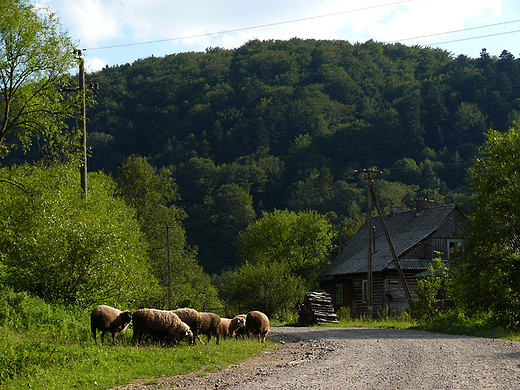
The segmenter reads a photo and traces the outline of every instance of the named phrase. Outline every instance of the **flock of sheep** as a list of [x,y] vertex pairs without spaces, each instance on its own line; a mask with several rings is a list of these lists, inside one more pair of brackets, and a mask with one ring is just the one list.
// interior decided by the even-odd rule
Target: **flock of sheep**
[[115,335],[126,329],[131,321],[133,325],[133,342],[140,343],[143,337],[168,344],[175,343],[183,340],[193,346],[197,339],[202,342],[199,335],[206,335],[208,344],[213,335],[216,339],[218,345],[221,337],[236,337],[241,334],[246,336],[257,335],[260,341],[264,342],[269,329],[269,319],[265,314],[259,311],[252,311],[246,314],[237,315],[232,319],[222,318],[216,314],[200,312],[190,308],[184,308],[171,311],[144,308],[136,310],[133,314],[129,311],[122,311],[106,305],[99,305],[92,310],[91,317],[91,330],[96,344],[96,332],[101,330],[101,343],[103,343],[105,333],[109,331],[112,335],[112,343],[115,344]]

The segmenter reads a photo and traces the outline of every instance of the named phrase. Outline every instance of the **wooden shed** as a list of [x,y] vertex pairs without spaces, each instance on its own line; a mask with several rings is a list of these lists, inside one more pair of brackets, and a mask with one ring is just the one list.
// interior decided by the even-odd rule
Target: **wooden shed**
[[[393,208],[392,213],[383,217],[395,249],[399,263],[402,269],[412,296],[416,298],[417,281],[430,266],[433,258],[440,258],[448,261],[453,250],[462,240],[467,218],[457,205],[435,206],[432,201],[422,200],[417,202],[417,209],[406,211],[402,208]],[[349,307],[353,315],[367,314],[368,305],[367,289],[368,277],[368,267],[367,228],[366,223],[332,262],[325,272],[325,289],[333,298],[334,307],[336,311],[341,307]],[[374,316],[385,311],[396,312],[409,309],[404,289],[393,261],[391,252],[383,231],[379,218],[373,218],[371,227],[373,236],[372,247],[372,308]]]

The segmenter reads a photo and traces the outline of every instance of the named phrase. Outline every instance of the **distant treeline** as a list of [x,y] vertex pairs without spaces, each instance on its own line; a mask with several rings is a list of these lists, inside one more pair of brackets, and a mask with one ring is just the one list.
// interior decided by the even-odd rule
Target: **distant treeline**
[[520,62],[505,49],[498,58],[490,56],[484,48],[478,57],[452,56],[444,50],[370,41],[362,43],[292,39],[288,41],[251,41],[234,50],[208,48],[205,53],[186,53],[138,60],[132,64],[111,67],[87,76],[87,82],[100,83],[101,87],[88,111],[88,143],[92,151],[89,169],[115,174],[129,155],[145,156],[156,167],[170,167],[182,200],[175,203],[184,208],[188,218],[184,222],[189,243],[198,246],[200,263],[208,273],[218,273],[237,264],[233,245],[239,231],[261,215],[262,210],[289,209],[294,211],[312,209],[328,216],[340,231],[352,226],[352,221],[362,217],[366,206],[364,182],[353,170],[374,167],[385,171],[375,179],[383,208],[395,203],[412,206],[417,198],[426,197],[440,203],[461,202],[464,198],[466,170],[478,152],[488,128],[506,131],[520,116]]

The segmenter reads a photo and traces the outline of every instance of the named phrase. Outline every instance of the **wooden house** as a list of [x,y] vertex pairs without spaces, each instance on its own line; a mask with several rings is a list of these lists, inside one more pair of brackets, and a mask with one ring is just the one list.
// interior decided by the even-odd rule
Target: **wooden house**
[[[466,225],[466,217],[457,205],[434,206],[433,201],[419,200],[415,210],[405,211],[404,207],[393,207],[391,213],[383,217],[390,236],[401,268],[403,272],[412,297],[416,298],[417,281],[429,268],[433,258],[448,260],[455,246],[461,242]],[[366,222],[325,271],[325,289],[333,298],[334,307],[336,311],[341,307],[349,307],[353,316],[367,314],[368,304],[367,290],[368,276],[368,235]],[[385,311],[396,312],[405,310],[409,308],[404,289],[392,258],[392,254],[383,230],[379,217],[372,217],[372,240],[371,244],[372,258],[372,314],[376,315]]]

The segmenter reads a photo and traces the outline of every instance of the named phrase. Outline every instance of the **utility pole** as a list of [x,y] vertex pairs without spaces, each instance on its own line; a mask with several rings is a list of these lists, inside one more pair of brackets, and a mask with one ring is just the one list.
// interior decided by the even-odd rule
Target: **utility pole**
[[167,235],[167,250],[168,270],[168,284],[169,304],[169,310],[172,310],[172,298],[171,277],[171,268],[170,247],[170,240],[169,227],[170,226],[166,225]]
[[84,60],[81,56],[82,54],[81,49],[77,51],[79,62],[79,89],[81,106],[80,113],[80,126],[82,130],[82,135],[80,144],[82,148],[83,154],[83,162],[80,168],[81,183],[81,187],[83,191],[85,196],[85,201],[87,198],[87,146],[86,115],[86,106],[85,85],[85,81]]
[[373,185],[373,174],[379,173],[379,171],[371,169],[365,169],[361,171],[364,174],[364,178],[367,182],[367,223],[366,221],[367,229],[367,286],[366,290],[367,296],[367,315],[372,318],[373,312],[373,301],[372,296],[373,286],[372,263],[372,244],[373,240],[372,231],[373,233],[372,224],[372,214],[371,189]]
[[367,245],[368,249],[367,256],[367,277],[368,309],[368,313],[371,317],[373,308],[372,295],[372,237],[373,229],[372,224],[371,207],[372,209],[371,199],[373,199],[388,245],[392,255],[392,259],[397,271],[403,287],[410,309],[413,309],[413,301],[406,279],[399,262],[389,233],[375,193],[373,175],[381,172],[377,170],[365,169],[361,171],[355,170],[356,174],[360,172],[364,173],[364,179],[367,180],[367,202],[368,206],[367,215]]
[[78,88],[63,88],[64,91],[75,92],[79,95],[80,105],[79,121],[82,132],[80,143],[82,150],[83,160],[80,169],[80,175],[81,187],[85,196],[85,201],[87,198],[87,144],[86,139],[87,135],[86,128],[86,101],[85,78],[84,61],[81,50],[76,50],[74,54],[76,54],[79,63],[78,84],[79,84]]

